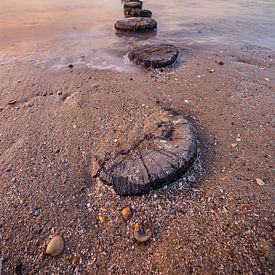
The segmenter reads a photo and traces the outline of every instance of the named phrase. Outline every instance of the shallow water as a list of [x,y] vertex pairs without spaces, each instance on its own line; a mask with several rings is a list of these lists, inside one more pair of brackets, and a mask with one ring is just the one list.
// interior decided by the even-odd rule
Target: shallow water
[[1,0],[0,19],[0,63],[12,62],[14,58],[28,60],[45,67],[62,68],[70,63],[87,65],[91,67],[102,68],[130,69],[126,58],[123,58],[129,49],[134,46],[156,41],[173,43],[178,46],[183,46],[187,44],[198,43],[250,45],[261,46],[275,50],[275,0],[156,0],[144,0],[144,8],[152,10],[153,16],[158,21],[158,31],[151,35],[146,34],[136,35],[117,35],[113,27],[116,20],[123,17],[123,7],[121,1],[115,0]]

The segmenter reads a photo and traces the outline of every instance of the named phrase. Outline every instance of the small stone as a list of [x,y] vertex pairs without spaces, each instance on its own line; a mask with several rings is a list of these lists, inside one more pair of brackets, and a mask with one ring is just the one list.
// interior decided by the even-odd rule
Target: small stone
[[261,179],[259,178],[256,178],[256,182],[259,186],[263,186],[267,184]]
[[94,159],[91,161],[91,173],[92,177],[96,177],[98,172],[100,168],[100,166],[98,162]]
[[69,64],[68,67],[69,68],[71,69],[75,66],[73,64]]
[[22,263],[20,263],[16,265],[15,269],[15,273],[19,275],[23,274],[22,271],[23,266]]
[[189,175],[187,178],[188,181],[194,183],[196,180],[194,176],[193,175]]
[[265,81],[270,81],[270,79],[268,78],[264,78]]
[[46,250],[46,254],[49,254],[53,256],[57,256],[61,254],[63,252],[64,248],[64,240],[62,236],[60,235],[55,235],[50,241],[48,245],[47,246]]
[[209,69],[209,73],[214,73],[215,71],[215,69]]
[[132,215],[132,209],[130,207],[126,207],[122,209],[121,212],[122,217],[124,221],[127,221],[131,219]]
[[33,215],[37,217],[40,216],[41,212],[42,211],[38,208],[36,208],[33,214]]
[[236,143],[232,143],[231,146],[233,148],[237,148],[238,146],[238,144]]
[[134,237],[137,241],[138,242],[143,243],[147,241],[152,237],[153,233],[152,227],[146,222],[138,222],[140,223],[136,223],[134,229]]
[[62,91],[60,90],[58,90],[57,93],[57,95],[62,95]]
[[8,173],[12,171],[12,168],[11,167],[7,167],[5,171],[6,172]]
[[224,65],[224,61],[218,61],[218,63],[217,61],[218,65]]

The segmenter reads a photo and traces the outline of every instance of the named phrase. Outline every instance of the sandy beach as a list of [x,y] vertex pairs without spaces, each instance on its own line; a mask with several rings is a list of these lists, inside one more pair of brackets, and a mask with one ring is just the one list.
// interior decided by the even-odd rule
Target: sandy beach
[[[145,70],[135,67],[130,71],[100,70],[79,64],[57,70],[23,59],[3,59],[0,66],[0,273],[5,274],[217,274],[274,274],[274,152],[275,50],[259,46],[217,45],[192,43],[179,48],[181,56],[174,66],[168,68]],[[143,138],[150,129],[152,121],[158,121],[165,109],[172,109],[187,119],[195,130],[198,143],[198,157],[191,169],[178,180],[158,190],[152,190],[148,195],[123,197],[116,194],[111,187],[92,177],[91,164],[94,159],[101,161],[131,147],[134,143]],[[133,228],[136,222],[145,221],[150,223],[154,232],[149,242],[140,245],[133,238]],[[65,249],[61,255],[53,257],[44,253],[51,236],[58,233],[64,237]],[[121,209],[129,205],[133,210],[133,217],[126,223],[121,216]],[[7,50],[13,42],[5,41],[2,47],[12,56],[12,51]],[[192,175],[192,182],[186,179]]]

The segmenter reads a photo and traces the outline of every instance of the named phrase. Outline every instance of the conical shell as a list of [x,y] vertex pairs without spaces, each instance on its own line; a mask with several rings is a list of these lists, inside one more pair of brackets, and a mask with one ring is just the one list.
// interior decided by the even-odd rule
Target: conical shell
[[64,248],[64,241],[63,237],[59,235],[55,235],[50,241],[47,246],[46,251],[46,253],[51,255],[53,256],[57,256],[61,254],[63,252]]

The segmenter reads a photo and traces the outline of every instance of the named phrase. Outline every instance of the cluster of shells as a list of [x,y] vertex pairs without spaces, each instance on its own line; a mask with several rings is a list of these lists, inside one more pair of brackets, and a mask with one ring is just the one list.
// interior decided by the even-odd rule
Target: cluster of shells
[[[133,236],[134,238],[137,242],[142,243],[146,242],[151,238],[153,234],[153,230],[151,226],[148,222],[139,222],[135,224],[133,231]],[[46,254],[50,255],[54,257],[59,256],[64,250],[65,245],[63,236],[59,234],[54,234],[51,238],[47,245],[45,250]],[[126,207],[121,210],[121,215],[123,219],[126,223],[128,221],[132,218],[133,214],[133,211],[131,207]]]

